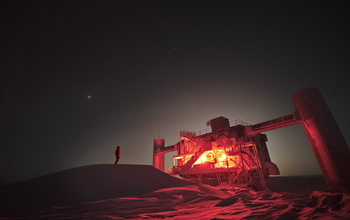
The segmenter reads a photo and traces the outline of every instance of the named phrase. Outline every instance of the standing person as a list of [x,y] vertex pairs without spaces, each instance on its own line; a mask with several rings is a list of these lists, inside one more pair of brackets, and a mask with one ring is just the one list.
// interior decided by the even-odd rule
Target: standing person
[[120,158],[120,146],[118,145],[116,150],[115,153],[116,159],[115,164],[117,164]]

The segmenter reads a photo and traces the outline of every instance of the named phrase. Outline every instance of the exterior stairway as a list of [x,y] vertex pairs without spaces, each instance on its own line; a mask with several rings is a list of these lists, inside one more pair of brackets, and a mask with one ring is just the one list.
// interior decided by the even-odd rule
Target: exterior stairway
[[204,150],[203,146],[200,146],[197,151],[195,151],[191,158],[188,160],[186,164],[182,166],[178,166],[173,170],[173,174],[177,175],[180,174],[185,174],[192,166],[202,154],[204,151]]

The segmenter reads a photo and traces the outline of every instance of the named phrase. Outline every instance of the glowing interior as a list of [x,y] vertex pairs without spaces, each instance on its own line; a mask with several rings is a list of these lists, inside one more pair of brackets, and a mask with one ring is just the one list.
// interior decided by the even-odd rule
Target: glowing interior
[[236,168],[240,166],[240,158],[238,155],[232,156],[226,156],[225,152],[223,150],[219,150],[213,151],[215,150],[208,150],[210,151],[205,151],[197,160],[192,166],[205,163],[213,163],[215,168],[227,168],[227,164],[229,168],[232,167]]

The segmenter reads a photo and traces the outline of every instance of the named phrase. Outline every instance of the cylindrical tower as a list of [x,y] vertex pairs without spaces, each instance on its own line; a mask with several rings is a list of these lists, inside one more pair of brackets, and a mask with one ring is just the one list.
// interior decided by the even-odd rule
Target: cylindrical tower
[[329,189],[350,190],[350,177],[349,173],[350,167],[350,150],[334,118],[320,92],[317,88],[307,88],[294,93],[291,97],[296,108],[301,118],[301,122],[319,165]]
[[164,154],[161,150],[161,148],[164,148],[165,144],[165,140],[163,139],[157,138],[159,139],[154,139],[154,144],[153,161],[153,166],[158,169],[164,172]]

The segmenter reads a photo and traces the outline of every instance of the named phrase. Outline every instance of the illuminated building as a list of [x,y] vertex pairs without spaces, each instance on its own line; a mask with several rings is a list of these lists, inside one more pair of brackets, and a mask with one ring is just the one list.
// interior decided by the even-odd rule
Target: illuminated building
[[[197,132],[180,131],[180,142],[175,145],[164,147],[164,139],[155,139],[155,158],[154,165],[159,169],[164,166],[164,153],[173,151],[177,151],[177,155],[173,156],[173,168],[170,174],[174,175],[178,175],[185,179],[187,179],[215,184],[225,180],[232,185],[247,186],[252,186],[263,189],[267,189],[266,180],[269,175],[278,175],[279,171],[276,165],[271,162],[266,144],[267,139],[266,135],[260,133],[252,135],[247,135],[251,130],[251,126],[239,120],[235,120],[230,123],[228,119],[223,117],[220,117],[210,120],[211,129],[208,129]],[[161,157],[163,161],[157,164]]]
[[180,140],[177,144],[166,147],[164,145],[164,139],[154,139],[154,148],[153,166],[164,171],[164,154],[175,150],[178,154],[173,157],[173,167],[168,173],[172,175],[177,175],[190,180],[215,184],[226,181],[232,185],[243,186],[250,186],[260,189],[268,189],[267,178],[271,175],[279,175],[279,171],[276,165],[271,162],[266,143],[267,135],[260,133],[296,124],[302,124],[329,189],[350,190],[350,176],[347,172],[350,168],[350,150],[339,128],[321,94],[317,88],[307,88],[294,93],[291,97],[297,110],[292,114],[253,125],[237,120],[230,122],[227,118],[219,117],[211,120],[206,124],[212,127],[198,132],[180,131]]

